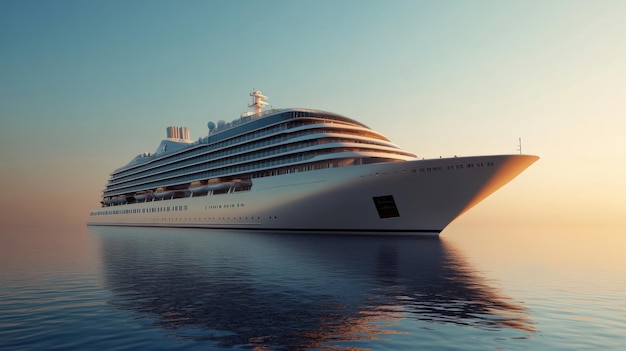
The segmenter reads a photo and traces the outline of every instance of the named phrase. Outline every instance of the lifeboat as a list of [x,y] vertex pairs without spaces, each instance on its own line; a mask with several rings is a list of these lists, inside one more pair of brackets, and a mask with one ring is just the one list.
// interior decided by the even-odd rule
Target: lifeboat
[[191,183],[188,189],[192,194],[195,194],[204,192],[208,192],[210,189],[210,185],[202,183],[203,182],[197,181]]
[[140,191],[135,194],[134,197],[137,201],[143,201],[148,199],[152,197],[152,193],[150,192],[144,191]]
[[192,182],[188,190],[193,194],[201,193],[206,192],[210,192],[220,190],[230,189],[231,187],[235,186],[235,181],[224,181],[218,178],[208,180],[207,185],[202,182]]
[[234,185],[233,182],[220,182],[222,183],[209,184],[208,187],[209,187],[211,191],[227,189],[233,186]]
[[125,196],[115,196],[117,197],[112,197],[107,199],[102,202],[106,205],[108,205],[123,204],[127,202],[127,200]]
[[173,195],[173,191],[169,190],[168,190],[165,188],[158,188],[153,194],[153,196],[160,199],[170,197],[174,196]]

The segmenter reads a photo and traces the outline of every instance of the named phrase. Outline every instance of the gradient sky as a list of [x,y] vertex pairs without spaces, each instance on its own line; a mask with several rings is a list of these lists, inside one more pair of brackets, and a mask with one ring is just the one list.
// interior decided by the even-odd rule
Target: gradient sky
[[603,227],[622,231],[626,226],[626,1],[312,1],[62,1],[1,0],[0,5],[0,194],[0,220],[4,223],[45,223],[84,222],[91,209],[99,205],[100,195],[112,170],[129,162],[137,153],[154,151],[170,125],[190,126],[192,139],[207,135],[207,121],[232,120],[247,110],[251,89],[261,89],[273,107],[306,107],[332,111],[358,119],[421,157],[516,153],[520,136],[524,152],[542,157],[522,175],[456,221],[448,231],[462,231],[469,226],[549,228]]

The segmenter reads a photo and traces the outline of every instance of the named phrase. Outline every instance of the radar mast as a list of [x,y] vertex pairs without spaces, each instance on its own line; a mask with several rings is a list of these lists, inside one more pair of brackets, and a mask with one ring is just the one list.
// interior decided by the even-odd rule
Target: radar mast
[[268,99],[266,96],[262,95],[261,91],[256,90],[249,94],[253,97],[253,103],[250,105],[248,105],[249,108],[253,108],[255,112],[253,112],[257,115],[259,115],[262,111],[263,107],[267,106],[268,104],[267,102],[263,101]]

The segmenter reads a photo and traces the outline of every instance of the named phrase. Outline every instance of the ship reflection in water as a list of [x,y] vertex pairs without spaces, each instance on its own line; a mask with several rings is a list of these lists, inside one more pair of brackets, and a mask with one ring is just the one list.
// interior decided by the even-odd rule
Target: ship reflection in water
[[506,297],[480,279],[449,244],[437,238],[296,235],[241,232],[211,232],[195,230],[91,227],[90,231],[100,242],[106,288],[113,292],[111,304],[116,308],[133,311],[139,314],[143,326],[163,328],[171,336],[212,343],[219,347],[238,347],[279,350],[294,349],[340,349],[349,344],[381,340],[394,334],[418,332],[397,327],[407,320],[422,323],[421,330],[440,325],[457,325],[488,330],[511,330],[528,334],[534,328],[522,306]]

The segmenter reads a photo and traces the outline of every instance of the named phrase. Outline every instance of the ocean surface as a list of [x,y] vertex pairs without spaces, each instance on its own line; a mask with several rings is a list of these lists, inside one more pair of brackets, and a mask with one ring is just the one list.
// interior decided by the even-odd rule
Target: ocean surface
[[0,350],[454,350],[626,350],[626,240],[600,232],[530,232],[507,230],[464,232],[458,226],[445,232],[438,238],[346,236],[169,229],[87,227],[79,224],[62,228],[13,229],[0,235]]

